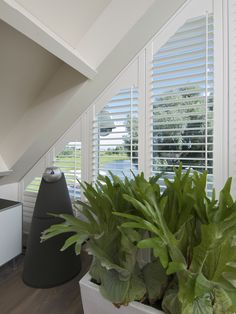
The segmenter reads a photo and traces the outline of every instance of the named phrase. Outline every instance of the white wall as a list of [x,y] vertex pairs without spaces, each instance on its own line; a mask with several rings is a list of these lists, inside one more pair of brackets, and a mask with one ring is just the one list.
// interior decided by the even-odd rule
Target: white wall
[[41,91],[47,84],[52,75],[56,72],[61,63],[61,61],[20,33],[1,20],[0,21],[0,152],[1,150],[1,143],[10,132]]
[[11,200],[15,201],[19,201],[19,195],[18,190],[19,184],[17,183],[10,183],[12,184],[8,184],[0,186],[0,198],[2,198]]

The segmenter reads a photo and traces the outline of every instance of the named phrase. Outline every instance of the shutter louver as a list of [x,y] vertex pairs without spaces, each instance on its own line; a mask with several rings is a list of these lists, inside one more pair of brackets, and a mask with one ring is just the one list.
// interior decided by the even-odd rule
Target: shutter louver
[[213,16],[204,16],[189,20],[179,29],[153,57],[152,70],[152,125],[151,129],[152,147],[152,173],[155,174],[165,172],[167,177],[171,179],[173,172],[173,166],[178,166],[181,161],[184,168],[192,168],[201,172],[206,169],[209,173],[208,180],[208,188],[212,187],[213,161],[213,70]]
[[23,206],[23,214],[24,230],[28,230],[32,219],[33,212],[35,205],[36,200],[39,187],[41,181],[41,177],[35,177],[31,182],[26,188],[23,194],[23,200],[22,198]]
[[78,180],[81,180],[81,143],[79,142],[71,142],[67,144],[65,148],[61,153],[57,155],[53,163],[54,165],[55,166],[60,168],[62,172],[64,172],[65,177],[70,196],[73,199],[77,199],[81,197],[81,193],[80,186]]
[[122,90],[115,96],[111,100],[96,116],[93,125],[93,152],[94,156],[93,171],[93,175],[96,180],[97,174],[108,175],[109,170],[119,177],[128,176],[132,175],[130,169],[136,173],[138,170],[138,92],[136,88],[131,88]]
[[24,230],[28,231],[29,230],[29,226],[31,222],[37,196],[41,179],[40,177],[35,177],[31,183],[27,186],[23,194],[23,200],[22,198],[23,204],[23,214]]

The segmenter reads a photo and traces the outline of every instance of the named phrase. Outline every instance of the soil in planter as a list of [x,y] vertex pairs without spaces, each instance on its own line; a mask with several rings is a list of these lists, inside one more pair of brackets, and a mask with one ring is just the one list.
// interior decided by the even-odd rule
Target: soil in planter
[[159,310],[162,311],[162,307],[161,306],[162,300],[158,301],[155,303],[151,305],[148,300],[149,299],[145,299],[142,303],[149,306]]
[[92,277],[90,281],[95,284],[99,286],[102,285],[100,283],[95,280],[95,278],[94,280]]

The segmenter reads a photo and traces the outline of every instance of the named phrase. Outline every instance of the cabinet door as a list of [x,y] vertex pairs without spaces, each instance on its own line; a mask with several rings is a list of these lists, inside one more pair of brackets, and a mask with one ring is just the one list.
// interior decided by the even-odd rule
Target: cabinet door
[[0,265],[2,265],[13,258],[21,253],[22,249],[22,207],[23,206],[19,205],[2,211],[0,211]]

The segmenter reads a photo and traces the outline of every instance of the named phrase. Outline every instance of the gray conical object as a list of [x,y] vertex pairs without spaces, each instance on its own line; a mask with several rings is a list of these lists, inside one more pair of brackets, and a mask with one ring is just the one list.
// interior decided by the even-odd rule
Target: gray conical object
[[59,251],[70,234],[69,233],[60,235],[41,243],[40,242],[40,237],[42,232],[53,224],[56,224],[62,222],[62,220],[48,215],[48,213],[60,213],[73,214],[71,202],[64,175],[62,172],[59,176],[58,170],[54,168],[52,175],[54,179],[50,178],[50,169],[47,168],[41,181],[41,182],[34,210],[24,263],[23,276],[23,281],[30,286],[40,288],[47,288],[59,285],[71,279],[78,274],[81,268],[80,257],[75,255],[74,247],[69,248],[63,252]]

